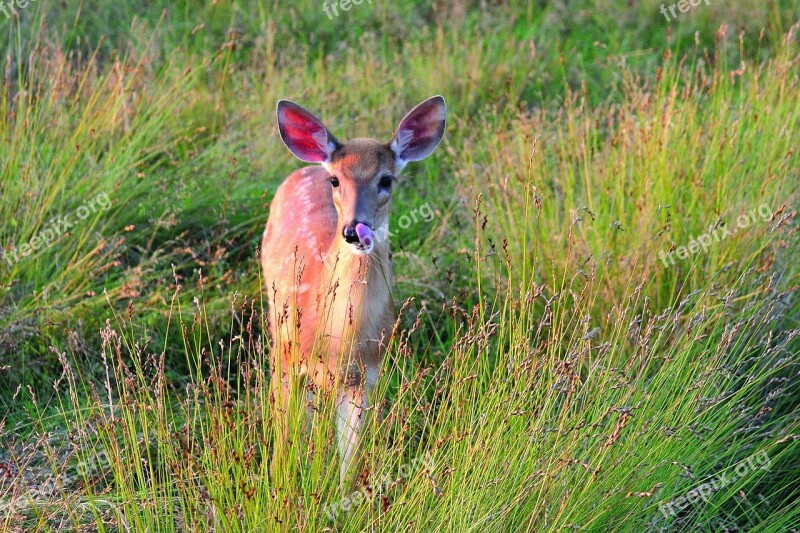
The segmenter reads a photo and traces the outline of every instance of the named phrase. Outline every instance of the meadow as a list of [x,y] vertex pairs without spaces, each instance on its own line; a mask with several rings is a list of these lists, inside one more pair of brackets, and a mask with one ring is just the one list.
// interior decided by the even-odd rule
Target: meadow
[[[658,0],[322,1],[75,0],[0,1],[0,531],[797,531],[800,527],[800,239],[796,214],[800,190],[800,0],[703,1],[667,20]],[[391,225],[398,319],[375,395],[382,419],[365,432],[363,473],[354,493],[339,491],[332,397],[317,394],[308,424],[305,390],[294,388],[289,444],[278,449],[287,466],[270,473],[275,440],[275,408],[270,397],[270,349],[258,247],[274,191],[289,173],[302,166],[282,145],[275,120],[276,101],[286,97],[316,112],[339,138],[388,137],[408,108],[437,93],[448,101],[446,138],[429,159],[408,165],[394,192]]]

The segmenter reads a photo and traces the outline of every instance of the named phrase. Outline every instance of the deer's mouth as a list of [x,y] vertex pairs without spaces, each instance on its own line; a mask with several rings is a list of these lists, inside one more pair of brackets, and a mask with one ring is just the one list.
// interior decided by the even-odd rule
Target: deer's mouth
[[355,227],[355,230],[358,237],[358,242],[352,243],[354,251],[361,253],[368,254],[372,252],[375,242],[375,235],[372,229],[368,226],[359,222]]

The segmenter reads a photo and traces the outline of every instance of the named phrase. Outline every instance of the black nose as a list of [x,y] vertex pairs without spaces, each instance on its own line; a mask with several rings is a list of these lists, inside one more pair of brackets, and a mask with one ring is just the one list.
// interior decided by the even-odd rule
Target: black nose
[[346,242],[351,244],[358,243],[359,239],[356,231],[354,226],[347,226],[343,228],[342,234]]

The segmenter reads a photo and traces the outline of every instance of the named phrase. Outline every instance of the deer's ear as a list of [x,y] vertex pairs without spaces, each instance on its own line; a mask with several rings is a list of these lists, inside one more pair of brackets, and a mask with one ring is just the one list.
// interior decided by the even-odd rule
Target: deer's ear
[[320,163],[329,162],[332,154],[341,144],[331,135],[321,120],[303,107],[288,100],[280,100],[277,105],[277,116],[280,134],[283,141],[292,153],[301,160],[310,163]]
[[446,122],[446,110],[444,98],[440,96],[434,96],[416,106],[401,122],[390,141],[390,147],[395,153],[398,164],[402,166],[409,161],[418,161],[430,155],[440,142],[444,134]]

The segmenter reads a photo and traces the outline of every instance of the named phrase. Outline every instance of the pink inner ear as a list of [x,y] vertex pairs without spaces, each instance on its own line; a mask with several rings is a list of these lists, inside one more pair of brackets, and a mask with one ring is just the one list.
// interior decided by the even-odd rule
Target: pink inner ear
[[400,150],[399,156],[406,160],[419,160],[429,155],[441,139],[444,127],[444,108],[438,101],[432,101],[421,105],[413,110],[401,123],[398,129],[396,137],[397,145]]
[[403,123],[403,129],[409,130],[417,137],[430,137],[435,135],[439,129],[443,118],[440,107],[434,103],[430,103],[416,110],[416,112]]
[[327,130],[316,118],[296,109],[289,108],[282,110],[280,124],[284,140],[292,152],[302,159],[307,161],[322,162],[326,160],[328,155],[326,150],[327,136]]

